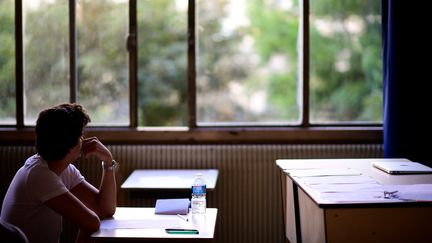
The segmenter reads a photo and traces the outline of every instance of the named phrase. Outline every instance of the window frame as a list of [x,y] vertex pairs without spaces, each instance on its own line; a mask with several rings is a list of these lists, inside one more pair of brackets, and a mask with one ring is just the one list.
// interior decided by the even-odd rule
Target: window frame
[[[130,121],[129,126],[109,126],[87,127],[86,132],[87,136],[96,136],[105,142],[113,144],[138,144],[142,143],[155,144],[197,144],[201,143],[228,144],[253,143],[383,143],[383,133],[382,124],[370,123],[351,123],[318,125],[309,123],[309,55],[309,0],[300,0],[302,13],[301,26],[303,33],[303,53],[302,64],[303,106],[300,125],[268,126],[198,126],[196,118],[196,69],[195,0],[188,0],[188,31],[187,35],[188,45],[187,89],[188,95],[188,127],[138,127],[138,106],[137,97],[138,93],[137,64],[137,0],[129,0],[129,32],[126,42],[126,46],[129,56],[129,79]],[[34,143],[34,126],[24,126],[23,54],[23,40],[22,1],[15,1],[16,81],[16,125],[0,125],[0,144],[27,144]],[[76,41],[76,21],[75,17],[76,1],[69,1],[69,47],[70,55],[69,59],[70,71],[70,102],[76,102],[77,98]]]

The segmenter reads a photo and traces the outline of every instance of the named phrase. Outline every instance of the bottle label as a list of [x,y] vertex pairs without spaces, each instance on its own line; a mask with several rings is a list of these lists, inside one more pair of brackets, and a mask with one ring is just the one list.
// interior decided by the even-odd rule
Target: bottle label
[[200,186],[192,186],[192,194],[197,195],[201,195],[206,194],[206,185],[202,185]]

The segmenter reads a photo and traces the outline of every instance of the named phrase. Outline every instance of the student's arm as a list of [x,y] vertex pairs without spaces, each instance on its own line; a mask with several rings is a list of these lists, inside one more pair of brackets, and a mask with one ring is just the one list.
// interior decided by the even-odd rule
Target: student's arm
[[116,203],[116,197],[115,190],[113,194],[110,188],[112,188],[111,183],[116,183],[111,180],[106,179],[106,177],[111,175],[104,175],[109,173],[113,174],[113,172],[103,172],[102,180],[101,185],[101,190],[97,189],[85,180],[73,188],[71,189],[71,193],[77,197],[82,203],[97,214],[100,218],[104,218],[111,217],[115,213]]
[[67,218],[77,225],[79,228],[89,234],[98,230],[100,226],[100,221],[98,215],[87,207],[76,197],[70,192],[67,192],[46,201],[45,204],[46,205],[59,214]]
[[[101,167],[102,173],[102,177],[99,190],[86,181],[84,181],[71,189],[71,193],[73,194],[100,217],[102,218],[111,217],[115,213],[117,197],[117,193],[115,175],[115,171],[103,170]],[[82,151],[85,156],[91,155],[95,155],[101,160],[109,164],[110,164],[113,159],[111,153],[96,137],[83,139]]]

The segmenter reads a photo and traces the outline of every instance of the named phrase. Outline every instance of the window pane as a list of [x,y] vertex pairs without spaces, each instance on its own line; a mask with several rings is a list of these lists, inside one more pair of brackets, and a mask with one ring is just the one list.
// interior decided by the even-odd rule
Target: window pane
[[79,89],[78,96],[78,100],[88,111],[93,122],[89,125],[129,125],[129,96],[128,65],[128,55],[125,45],[125,38],[128,31],[128,1],[116,0],[93,1],[91,0],[79,0],[77,3],[76,13],[77,29],[77,57],[78,83]]
[[2,0],[0,3],[0,125],[5,124],[16,124],[15,85],[15,44],[14,1],[12,0]]
[[310,1],[310,82],[311,122],[316,123],[341,122],[382,122],[382,92],[381,43],[381,32],[380,1],[337,0],[333,1],[323,0]]
[[138,122],[140,126],[187,126],[187,7],[187,0],[141,0],[137,1],[138,7],[138,109]]
[[250,0],[227,0],[209,1],[203,0],[198,2],[197,31],[199,43],[197,86],[197,118],[200,125],[220,123],[225,124],[241,123],[252,124],[298,124],[300,117],[300,107],[298,101],[301,94],[297,78],[298,61],[297,48],[299,22],[297,1],[288,0],[274,1]]
[[48,107],[69,101],[69,76],[68,57],[69,53],[68,48],[68,6],[67,1],[57,0],[25,0],[23,6],[23,35],[24,57],[24,72],[25,112],[24,121],[26,125],[30,125],[34,124],[39,112]]

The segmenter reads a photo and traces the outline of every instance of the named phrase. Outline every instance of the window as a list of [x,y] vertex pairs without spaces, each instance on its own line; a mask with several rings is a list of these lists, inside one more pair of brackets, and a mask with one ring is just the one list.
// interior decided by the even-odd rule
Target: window
[[111,128],[144,128],[157,127],[166,131],[176,127],[195,129],[234,128],[259,130],[329,126],[380,128],[382,112],[380,1],[334,0],[299,1],[293,0],[106,0],[95,1],[25,0],[22,4],[7,0],[0,2],[0,93],[0,124],[20,127],[33,126],[39,110],[63,102],[80,102],[90,111],[93,126]]
[[68,24],[68,4],[64,1],[39,1],[25,0],[23,3],[23,37],[23,63],[24,103],[24,123],[27,125],[34,125],[39,111],[55,104],[69,102],[69,84],[69,71]]
[[188,5],[186,0],[145,0],[143,1],[137,1],[137,17],[138,51],[137,59],[138,66],[137,70],[138,82],[138,126],[187,126],[188,109],[187,104],[188,99],[187,92],[188,45],[187,41],[188,19]]
[[93,125],[109,125],[113,126],[120,125],[126,126],[129,125],[129,91],[128,54],[125,47],[125,37],[128,32],[128,6],[127,1],[100,1],[78,0],[76,7],[76,58],[77,80],[77,101],[82,104],[88,110],[91,115]]
[[318,1],[310,1],[310,13],[309,17],[310,39],[310,123],[367,122],[373,122],[378,123],[382,122],[382,90],[381,33],[380,1],[331,1],[322,0]]
[[197,124],[230,124],[261,125],[300,124],[301,114],[301,103],[297,101],[302,97],[299,92],[298,71],[299,65],[297,51],[299,24],[299,8],[291,1],[261,1],[257,0],[207,1],[198,1],[196,24],[198,44],[198,64],[196,84],[197,88]]

